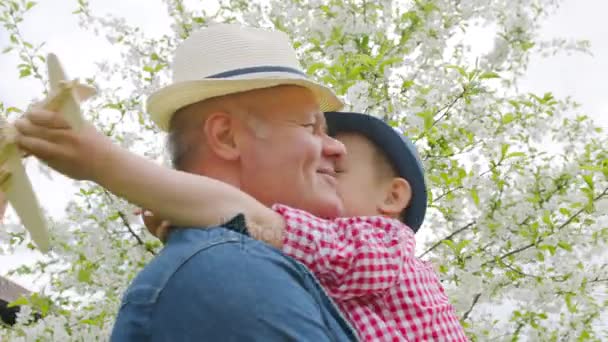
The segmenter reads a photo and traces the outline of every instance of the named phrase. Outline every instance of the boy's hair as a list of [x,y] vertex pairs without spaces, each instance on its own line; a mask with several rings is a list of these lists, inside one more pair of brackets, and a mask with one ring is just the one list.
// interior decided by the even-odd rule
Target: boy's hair
[[[378,181],[383,181],[389,179],[400,177],[395,167],[386,154],[377,144],[372,141],[372,144],[374,152],[373,156],[374,160],[373,161]],[[399,220],[403,222],[405,221],[405,215],[410,204],[411,200],[404,208],[399,215]]]

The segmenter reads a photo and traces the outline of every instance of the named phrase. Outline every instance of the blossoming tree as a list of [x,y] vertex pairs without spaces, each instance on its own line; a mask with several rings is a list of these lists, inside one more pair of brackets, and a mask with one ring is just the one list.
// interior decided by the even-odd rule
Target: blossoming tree
[[[146,95],[168,80],[172,50],[195,28],[214,22],[235,22],[283,30],[289,34],[309,75],[330,86],[347,101],[348,109],[379,115],[414,139],[424,160],[430,188],[430,210],[420,235],[419,255],[437,265],[442,281],[472,340],[599,340],[608,338],[607,326],[600,321],[607,313],[607,304],[598,299],[607,292],[608,274],[605,250],[608,246],[608,136],[587,117],[577,113],[576,103],[547,94],[521,93],[516,84],[527,69],[530,57],[571,50],[587,52],[588,44],[557,39],[544,41],[538,37],[539,23],[559,5],[559,0],[343,0],[274,0],[264,1],[222,0],[211,11],[205,1],[195,5],[181,0],[164,0],[173,25],[163,36],[151,36],[120,18],[95,15],[86,0],[74,1],[81,28],[106,37],[122,54],[122,62],[108,62],[100,55],[99,72],[91,81],[100,89],[100,96],[85,107],[87,118],[119,143],[159,161],[163,160],[162,138],[142,109]],[[39,263],[14,270],[22,274],[43,274],[50,279],[42,291],[14,302],[22,307],[16,326],[0,328],[0,334],[10,340],[89,340],[108,337],[123,292],[134,275],[162,247],[132,216],[133,207],[94,184],[81,184],[62,219],[52,223],[54,251]],[[44,81],[44,48],[24,37],[19,26],[36,3],[24,0],[8,0],[0,3],[0,22],[10,39],[3,52],[19,56],[19,76]],[[19,246],[32,246],[22,228],[9,223],[0,229],[0,249],[7,254]],[[477,56],[471,54],[471,34],[482,29],[494,34],[493,49]],[[3,114],[14,119],[23,109],[0,103]],[[31,319],[36,311],[42,319]]]

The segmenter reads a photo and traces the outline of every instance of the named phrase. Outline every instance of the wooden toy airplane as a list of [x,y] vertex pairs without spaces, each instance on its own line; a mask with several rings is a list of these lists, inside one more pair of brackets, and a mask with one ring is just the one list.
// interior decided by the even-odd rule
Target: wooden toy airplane
[[[21,222],[30,233],[33,240],[42,252],[47,252],[50,247],[49,236],[46,221],[43,215],[29,179],[21,161],[22,153],[14,143],[15,128],[0,116],[0,191],[5,192],[8,200],[20,218]],[[76,80],[68,81],[58,58],[53,54],[49,54],[47,59],[49,90],[47,98],[35,106],[48,110],[61,112],[74,130],[82,127],[84,120],[81,115],[79,103],[96,94],[95,88],[81,84]]]

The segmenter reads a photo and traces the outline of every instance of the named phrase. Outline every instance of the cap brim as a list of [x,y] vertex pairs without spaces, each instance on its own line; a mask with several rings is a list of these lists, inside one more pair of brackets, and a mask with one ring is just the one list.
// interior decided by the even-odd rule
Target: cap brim
[[415,147],[412,142],[385,122],[373,116],[359,113],[341,112],[329,112],[325,114],[330,135],[335,135],[339,133],[356,133],[364,135],[383,151],[394,166],[399,176],[407,180],[412,190],[412,199],[404,218],[404,223],[416,232],[423,223],[427,207],[427,191],[423,167]]
[[147,101],[147,110],[153,122],[163,131],[168,131],[172,115],[179,109],[191,104],[211,98],[253,90],[284,85],[296,85],[310,89],[319,102],[320,109],[325,112],[340,110],[343,106],[342,101],[335,95],[331,89],[303,78],[257,78],[255,79],[209,79],[177,83],[163,88],[150,95]]

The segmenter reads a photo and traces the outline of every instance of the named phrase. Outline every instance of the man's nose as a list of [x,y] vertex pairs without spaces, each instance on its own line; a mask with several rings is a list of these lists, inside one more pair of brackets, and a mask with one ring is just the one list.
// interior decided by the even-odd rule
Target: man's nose
[[338,140],[328,135],[324,134],[323,139],[323,155],[327,157],[339,158],[345,156],[347,151],[344,144]]

